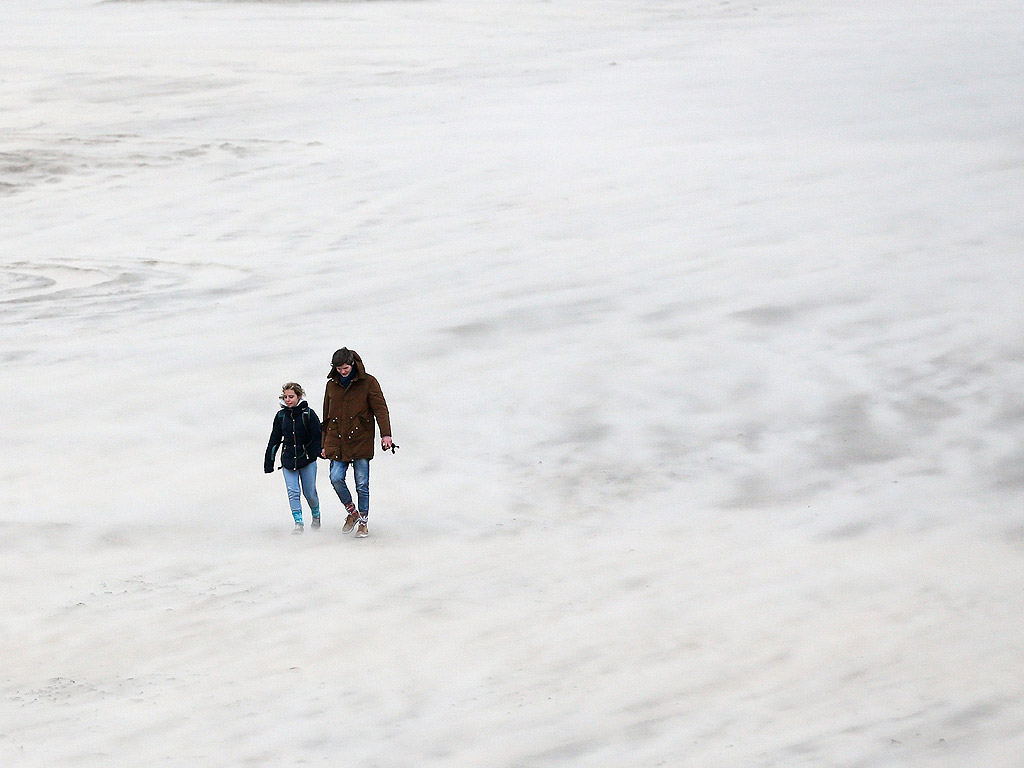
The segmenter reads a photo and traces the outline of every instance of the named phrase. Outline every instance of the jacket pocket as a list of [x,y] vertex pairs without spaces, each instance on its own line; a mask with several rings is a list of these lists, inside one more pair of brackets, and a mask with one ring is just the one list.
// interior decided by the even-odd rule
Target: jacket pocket
[[349,437],[358,437],[372,430],[372,416],[361,414],[357,414],[355,418],[351,422],[351,426],[349,432]]

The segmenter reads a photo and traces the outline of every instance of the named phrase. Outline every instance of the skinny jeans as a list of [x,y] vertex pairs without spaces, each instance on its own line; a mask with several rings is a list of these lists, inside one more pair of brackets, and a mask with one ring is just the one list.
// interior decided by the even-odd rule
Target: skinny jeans
[[303,523],[302,515],[301,496],[304,496],[310,508],[312,517],[316,518],[320,515],[318,495],[316,488],[317,462],[315,461],[297,470],[282,469],[288,494],[289,502],[294,521],[299,524]]
[[346,482],[346,475],[350,465],[352,466],[358,504],[359,519],[366,521],[369,513],[369,459],[355,459],[350,462],[331,460],[330,467],[330,481],[343,505],[347,508],[353,501],[351,493]]

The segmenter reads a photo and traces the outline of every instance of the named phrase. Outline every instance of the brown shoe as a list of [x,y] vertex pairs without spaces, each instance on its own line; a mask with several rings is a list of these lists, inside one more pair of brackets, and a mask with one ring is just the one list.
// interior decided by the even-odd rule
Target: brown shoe
[[348,514],[342,529],[342,533],[350,533],[355,526],[358,519],[358,513],[353,511]]
[[368,536],[367,522],[360,522],[356,534],[356,538],[364,538]]

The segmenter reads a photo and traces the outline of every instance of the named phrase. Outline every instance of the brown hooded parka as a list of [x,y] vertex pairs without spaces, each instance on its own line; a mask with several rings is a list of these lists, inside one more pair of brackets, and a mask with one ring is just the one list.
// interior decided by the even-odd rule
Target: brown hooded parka
[[325,390],[323,409],[323,447],[325,458],[347,462],[356,459],[373,459],[375,442],[374,418],[379,428],[381,437],[391,436],[391,427],[387,405],[380,386],[376,378],[366,373],[360,356],[352,351],[353,375],[346,388],[340,382],[340,376],[333,365]]

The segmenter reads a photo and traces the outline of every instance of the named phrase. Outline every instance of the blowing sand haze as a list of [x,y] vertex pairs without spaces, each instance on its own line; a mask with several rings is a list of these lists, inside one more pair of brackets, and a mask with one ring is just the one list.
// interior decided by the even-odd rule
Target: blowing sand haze
[[[710,3],[693,1],[145,2],[6,0],[0,49],[0,414],[0,764],[7,766],[582,766],[1019,768],[1024,758],[1024,313],[1021,7],[1017,2]],[[260,467],[281,383],[300,381],[317,409],[331,352],[343,344],[359,351],[383,384],[402,450],[374,457],[371,536],[353,540],[320,462],[321,528],[296,537],[280,481]]]

